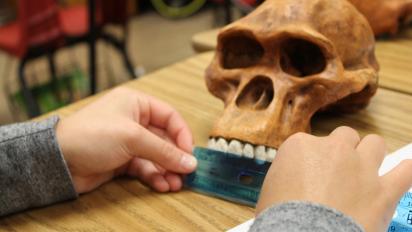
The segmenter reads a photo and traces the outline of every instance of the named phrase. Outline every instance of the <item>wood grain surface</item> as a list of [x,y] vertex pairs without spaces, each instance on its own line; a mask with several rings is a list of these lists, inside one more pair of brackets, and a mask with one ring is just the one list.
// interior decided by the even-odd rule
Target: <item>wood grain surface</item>
[[[405,93],[412,94],[412,28],[403,31],[398,36],[391,38],[378,38],[376,45],[376,55],[381,68],[380,73],[380,86],[384,88],[393,90]],[[215,49],[217,42],[217,35],[220,29],[213,29],[213,30],[202,32],[193,36],[192,41],[192,45],[195,51],[200,52],[210,51]]]
[[[93,192],[82,196],[78,200],[57,204],[46,208],[31,210],[0,219],[0,231],[224,231],[253,217],[253,209],[221,200],[201,195],[185,190],[179,193],[165,194],[154,193],[134,179],[121,178],[102,186]],[[148,75],[136,81],[127,82],[125,86],[151,94],[169,103],[178,110],[189,124],[194,134],[196,144],[202,146],[206,144],[208,133],[216,119],[222,112],[223,104],[207,92],[203,78],[205,68],[211,60],[213,53],[209,52],[191,58]],[[388,144],[389,151],[393,151],[398,148],[412,142],[412,96],[384,89],[380,89],[368,108],[355,114],[347,115],[325,115],[317,116],[313,121],[313,130],[316,135],[326,135],[335,128],[342,125],[350,126],[360,131],[362,135],[370,133],[377,133],[383,136]],[[56,112],[63,118],[73,113],[100,96],[95,96],[64,108]]]

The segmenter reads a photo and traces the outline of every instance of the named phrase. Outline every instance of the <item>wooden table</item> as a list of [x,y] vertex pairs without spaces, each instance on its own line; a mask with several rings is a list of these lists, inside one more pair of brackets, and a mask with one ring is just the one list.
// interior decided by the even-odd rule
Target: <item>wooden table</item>
[[[117,179],[101,187],[92,193],[81,196],[78,200],[59,204],[41,209],[32,210],[5,218],[0,220],[0,231],[155,231],[222,231],[233,227],[253,217],[253,209],[188,191],[169,194],[160,194],[152,192],[135,180],[127,179]],[[168,102],[178,110],[188,122],[194,134],[196,144],[202,146],[206,144],[208,133],[214,122],[222,112],[223,104],[207,92],[203,78],[205,68],[211,60],[213,54],[209,52],[202,54],[143,77],[137,81],[132,81],[125,84],[129,88],[144,91]],[[335,116],[318,116],[314,119],[313,126],[315,134],[324,135],[341,125],[348,125],[358,130],[364,135],[368,133],[378,133],[385,138],[391,151],[412,142],[412,96],[384,89],[380,89],[368,108],[356,114]],[[100,96],[94,96],[62,109],[57,112],[63,118],[72,113]]]
[[[410,94],[412,94],[412,28],[404,31],[395,38],[387,39],[378,39],[376,46],[376,55],[381,66],[380,75],[380,86],[384,88]],[[192,45],[195,51],[200,52],[210,51],[215,49],[217,42],[217,35],[220,29],[214,29],[209,31],[201,32],[192,37]]]

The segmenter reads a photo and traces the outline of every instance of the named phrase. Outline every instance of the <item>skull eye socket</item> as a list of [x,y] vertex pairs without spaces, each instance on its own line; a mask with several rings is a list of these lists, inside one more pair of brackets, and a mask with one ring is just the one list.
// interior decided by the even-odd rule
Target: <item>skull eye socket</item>
[[291,75],[299,77],[303,77],[312,75],[320,73],[325,69],[327,64],[325,56],[319,46],[306,40],[293,38],[294,39],[288,39],[282,42],[280,56],[281,56],[280,63],[282,70],[287,73]]
[[257,64],[260,60],[264,54],[264,50],[262,46],[254,39],[244,35],[233,35],[235,36],[230,36],[223,39],[222,44],[222,53],[223,55],[222,60],[222,64],[223,68],[228,69],[244,68],[252,66]]

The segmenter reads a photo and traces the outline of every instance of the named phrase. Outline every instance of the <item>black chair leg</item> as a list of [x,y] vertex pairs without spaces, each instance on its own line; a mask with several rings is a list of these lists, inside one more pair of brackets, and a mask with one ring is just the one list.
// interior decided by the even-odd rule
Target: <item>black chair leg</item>
[[126,23],[122,25],[124,33],[124,37],[120,42],[120,44],[119,49],[122,54],[125,66],[129,73],[131,77],[135,79],[139,77],[138,76],[135,71],[134,66],[133,66],[130,58],[127,52],[127,41],[129,37],[129,35],[128,24]]
[[125,44],[123,44],[122,48],[120,50],[123,57],[124,63],[131,77],[135,79],[138,77],[135,72],[134,68],[127,53],[125,46]]
[[126,40],[120,40],[111,35],[107,33],[101,33],[101,35],[100,35],[103,40],[110,44],[121,53],[125,65],[127,70],[132,78],[138,78],[138,77],[135,72],[134,67],[127,53],[126,44]]
[[54,55],[53,53],[49,53],[48,55],[47,53],[47,57],[50,71],[51,79],[52,82],[51,82],[53,89],[55,95],[58,100],[61,101],[62,99],[60,95],[59,86],[58,80],[56,72],[56,67],[54,59]]
[[26,82],[24,72],[24,67],[26,63],[26,59],[22,59],[20,64],[19,65],[18,72],[20,85],[22,90],[24,99],[27,105],[28,114],[30,118],[32,118],[40,115],[40,110],[39,106],[36,101]]
[[95,1],[88,1],[89,24],[89,33],[88,37],[89,51],[89,67],[90,89],[90,95],[91,95],[95,94],[97,90],[96,75],[96,46],[97,30],[95,22],[95,8],[96,6]]

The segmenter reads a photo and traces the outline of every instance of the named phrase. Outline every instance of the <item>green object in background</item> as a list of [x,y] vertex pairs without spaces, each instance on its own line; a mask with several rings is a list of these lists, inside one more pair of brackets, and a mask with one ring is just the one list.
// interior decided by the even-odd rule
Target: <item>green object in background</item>
[[151,2],[156,10],[163,16],[165,17],[172,18],[184,18],[189,16],[197,12],[206,2],[206,0],[151,0]]
[[74,72],[70,73],[72,74],[72,78],[70,78],[72,87],[75,91],[76,90],[81,93],[85,93],[89,91],[89,79],[85,77],[84,73],[79,69],[78,68],[72,71]]
[[[56,89],[51,81],[38,85],[32,87],[31,90],[35,98],[39,105],[40,109],[42,113],[46,113],[55,110],[72,102],[74,98],[80,98],[74,95],[81,95],[88,91],[89,81],[85,76],[80,69],[76,68],[69,73],[67,73],[58,77],[58,81],[56,87],[58,88]],[[18,106],[27,112],[27,107],[21,90],[12,96],[12,100],[17,103]]]

